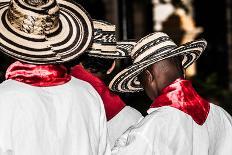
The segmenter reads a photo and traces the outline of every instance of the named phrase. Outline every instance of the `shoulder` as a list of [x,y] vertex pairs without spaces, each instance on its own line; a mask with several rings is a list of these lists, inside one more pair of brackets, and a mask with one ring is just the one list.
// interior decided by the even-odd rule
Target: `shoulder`
[[95,93],[96,92],[92,85],[85,81],[78,79],[74,77],[73,76],[70,82],[71,85],[74,89],[82,91],[84,90],[85,91],[94,92]]
[[230,124],[231,128],[232,126],[232,118],[230,114],[221,107],[211,103],[210,106],[210,110],[209,115],[207,121],[208,122],[217,122],[217,124],[219,123],[223,123],[223,127],[226,124]]
[[24,99],[28,93],[32,93],[29,91],[26,90],[28,89],[23,89],[20,83],[12,80],[6,80],[0,84],[0,115],[7,115],[7,117],[10,117],[12,113],[12,109],[13,111],[16,107],[16,106],[19,101],[19,99]]
[[78,79],[74,77],[73,76],[69,82],[65,84],[60,87],[62,91],[70,92],[69,93],[69,95],[73,95],[76,96],[74,95],[80,96],[80,95],[85,98],[86,98],[85,96],[97,98],[99,97],[98,93],[96,91],[89,83],[82,80]]
[[165,122],[165,124],[172,124],[173,120],[174,120],[175,124],[182,122],[186,117],[188,118],[192,118],[183,112],[175,108],[167,106],[163,106],[165,107],[156,108],[152,108],[148,110],[149,115],[147,116],[146,121],[155,123],[164,124],[161,122]]
[[177,109],[170,107],[166,106],[168,107],[163,107],[154,109],[150,109],[149,114],[137,124],[133,127],[134,129],[133,131],[141,134],[146,137],[151,141],[153,141],[154,137],[160,137],[155,139],[158,139],[164,137],[171,136],[170,133],[173,135],[180,133],[187,133],[192,128],[193,122],[192,118],[188,115],[184,113]]
[[152,109],[152,112],[150,108],[150,110],[149,114],[131,128],[132,130],[130,131],[135,132],[136,132],[146,136],[150,134],[157,133],[157,134],[164,128],[166,128],[169,123],[172,119],[172,117],[170,117],[170,114],[166,108],[165,109],[161,108],[156,108],[158,109]]
[[72,77],[72,78],[68,85],[70,86],[68,88],[70,89],[69,92],[76,97],[81,98],[82,101],[84,102],[88,102],[88,105],[93,105],[93,104],[97,106],[97,107],[101,106],[102,108],[103,104],[101,98],[92,85],[91,85],[87,82],[80,80],[74,77]]
[[136,123],[141,119],[143,118],[142,114],[140,112],[133,108],[129,106],[125,106],[121,111],[110,120],[107,122],[109,126],[110,125],[116,126],[113,124],[117,124],[119,125],[121,123],[130,124],[130,126],[135,124]]
[[134,125],[129,128],[116,142],[115,149],[114,147],[113,151],[117,150],[116,151],[120,150],[122,145],[127,147],[129,148],[133,146],[138,147],[142,150],[150,150],[150,151],[154,150],[154,146],[158,146],[158,144],[162,142],[163,139],[167,139],[168,133],[167,135],[169,124],[170,126],[170,122],[172,122],[172,117],[170,117],[169,108],[159,108],[155,109],[150,109],[149,114]]
[[119,113],[118,115],[121,115],[121,117],[127,118],[131,120],[138,120],[142,118],[143,118],[142,114],[137,110],[129,106],[125,106]]
[[29,85],[19,82],[12,80],[7,80],[3,82],[0,85],[0,98],[6,98],[10,97],[10,96],[14,98],[15,97],[17,97],[14,95],[26,95],[28,96],[29,94],[33,94],[33,92],[30,85]]
[[[143,117],[140,112],[133,108],[128,106],[125,106],[119,113],[107,122],[109,137],[111,144],[114,144],[115,140],[119,137],[129,128],[133,125],[137,123],[139,120],[143,118]],[[117,130],[114,129],[117,128]]]
[[[192,120],[186,121],[190,124],[186,125],[184,122],[186,117],[184,113],[178,110],[171,107],[161,107],[159,108],[151,109],[147,112],[150,113],[144,118],[136,124],[129,128],[119,140],[120,143],[124,144],[123,141],[128,146],[130,142],[133,146],[133,141],[137,141],[140,147],[146,148],[150,148],[150,150],[153,150],[157,148],[164,148],[167,152],[169,145],[170,144],[174,144],[171,142],[178,142],[174,140],[185,140],[186,142],[186,136],[189,131],[190,128],[192,128],[191,123],[193,125]],[[180,138],[176,139],[177,135]]]
[[210,103],[210,113],[220,115],[229,115],[227,111],[226,111],[221,107],[212,103]]

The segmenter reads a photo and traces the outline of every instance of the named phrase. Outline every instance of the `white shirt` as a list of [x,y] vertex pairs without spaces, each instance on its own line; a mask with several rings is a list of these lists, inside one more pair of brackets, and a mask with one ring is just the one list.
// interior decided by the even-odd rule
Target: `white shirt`
[[0,84],[0,155],[102,155],[109,154],[110,148],[107,142],[107,133],[105,113],[101,99],[93,87],[86,83],[73,77],[68,83],[62,85],[50,87],[36,87],[32,86],[12,80],[8,80]]
[[221,108],[215,105],[210,104],[210,111],[206,121],[202,126],[198,125],[189,115],[175,108],[167,106],[148,110],[149,115],[137,124],[133,126],[119,139],[117,141],[112,151],[114,155],[116,154],[125,155],[232,155],[232,119],[230,115],[225,111]]
[[111,149],[114,145],[116,140],[130,127],[135,124],[141,119],[143,118],[143,117],[140,112],[133,108],[129,106],[125,106],[119,113],[110,120],[107,123],[108,130],[110,143],[111,145]]

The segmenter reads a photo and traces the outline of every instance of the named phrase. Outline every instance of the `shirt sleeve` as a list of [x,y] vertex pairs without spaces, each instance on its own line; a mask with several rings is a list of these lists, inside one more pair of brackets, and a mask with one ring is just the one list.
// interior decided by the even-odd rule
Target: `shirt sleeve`
[[152,149],[150,144],[146,138],[142,135],[138,133],[131,133],[131,130],[129,130],[123,134],[116,142],[114,147],[112,150],[112,155],[151,155],[152,153]]
[[112,148],[114,145],[116,140],[130,127],[135,124],[141,119],[143,118],[143,117],[140,112],[133,108],[128,106],[126,106],[115,116],[110,120],[107,123],[108,130],[110,143]]

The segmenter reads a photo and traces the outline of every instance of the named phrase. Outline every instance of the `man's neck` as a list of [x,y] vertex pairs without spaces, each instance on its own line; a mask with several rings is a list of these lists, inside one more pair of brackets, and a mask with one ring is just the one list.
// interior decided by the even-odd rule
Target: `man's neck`
[[165,76],[165,77],[159,85],[160,85],[159,90],[159,95],[162,91],[162,90],[171,84],[177,79],[179,78],[183,78],[185,77],[175,74],[177,75],[173,75]]

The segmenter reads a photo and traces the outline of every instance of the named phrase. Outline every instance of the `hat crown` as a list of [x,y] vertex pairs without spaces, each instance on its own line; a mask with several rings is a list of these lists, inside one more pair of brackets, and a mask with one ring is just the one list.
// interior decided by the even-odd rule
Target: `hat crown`
[[52,64],[63,63],[75,59],[87,50],[91,45],[93,38],[93,22],[87,11],[81,6],[73,0],[0,0],[0,35],[1,33],[0,42],[0,51],[18,60],[29,63],[36,64]]
[[131,56],[133,60],[133,63],[140,62],[138,61],[143,61],[151,57],[158,56],[159,56],[159,54],[163,52],[170,51],[178,46],[174,43],[174,42],[167,34],[160,32],[155,32],[143,38],[137,42],[137,43],[134,47],[131,52]]
[[18,32],[29,34],[40,35],[47,35],[52,33],[59,29],[59,8],[57,3],[56,0],[12,0],[10,3],[6,16],[7,21],[8,21],[11,28]]
[[109,53],[111,54],[116,52],[116,26],[110,23],[104,21],[98,20],[94,20],[93,23],[94,30],[93,39],[93,43],[91,47],[89,48],[88,53],[88,54],[92,56],[103,57],[107,56]]
[[117,41],[116,36],[116,26],[110,23],[104,21],[98,20],[94,20],[93,22],[94,32],[93,39],[93,43],[91,47],[90,47],[88,51],[88,55],[95,57],[105,58],[112,59],[120,59],[128,57],[131,50],[134,47],[135,43],[136,42],[130,41]]
[[29,5],[34,6],[35,7],[44,5],[48,3],[50,1],[48,0],[22,0]]

